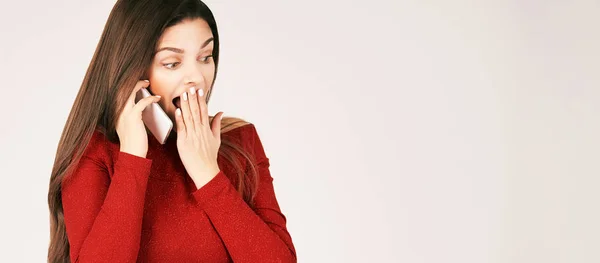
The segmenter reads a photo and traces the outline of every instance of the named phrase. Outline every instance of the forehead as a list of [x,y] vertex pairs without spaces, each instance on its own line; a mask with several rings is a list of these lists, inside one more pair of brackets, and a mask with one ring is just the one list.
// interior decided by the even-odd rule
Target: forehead
[[202,43],[213,36],[211,30],[209,26],[204,20],[200,19],[196,19],[192,20],[185,20],[177,24],[166,29],[161,36],[158,42],[159,43],[159,47],[168,44],[179,45],[183,46],[187,44],[193,45],[197,45]]

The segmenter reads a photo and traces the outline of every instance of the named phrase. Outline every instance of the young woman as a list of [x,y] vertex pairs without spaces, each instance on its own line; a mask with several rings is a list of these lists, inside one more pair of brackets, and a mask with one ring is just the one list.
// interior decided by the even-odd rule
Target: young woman
[[[275,195],[266,155],[254,125],[237,118],[224,118],[221,111],[213,117],[208,115],[207,107],[216,75],[219,58],[219,37],[215,20],[209,8],[199,0],[119,0],[113,8],[64,129],[59,144],[50,182],[48,198],[51,215],[51,236],[48,258],[51,262],[296,262],[295,248],[286,227],[286,217],[282,214]],[[160,144],[148,131],[141,117],[142,111],[152,103],[158,103],[176,125],[165,144]],[[136,102],[135,93],[144,86],[154,95]]]

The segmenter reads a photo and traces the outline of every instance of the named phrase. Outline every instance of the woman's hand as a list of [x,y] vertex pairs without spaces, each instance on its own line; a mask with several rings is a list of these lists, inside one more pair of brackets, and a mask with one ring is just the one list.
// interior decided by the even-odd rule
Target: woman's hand
[[145,158],[148,150],[148,138],[146,129],[142,119],[142,112],[149,104],[160,101],[160,96],[151,96],[142,99],[136,103],[135,102],[136,93],[142,88],[148,87],[149,83],[148,81],[138,81],[133,91],[129,97],[125,106],[118,118],[116,126],[116,131],[118,135],[120,144],[120,151]]
[[220,170],[218,166],[217,159],[219,149],[221,142],[221,120],[223,113],[219,112],[213,119],[212,123],[209,123],[207,106],[203,90],[201,88],[197,93],[193,86],[188,92],[184,92],[181,96],[181,109],[176,109],[177,147],[182,163],[198,189],[202,187],[217,175]]

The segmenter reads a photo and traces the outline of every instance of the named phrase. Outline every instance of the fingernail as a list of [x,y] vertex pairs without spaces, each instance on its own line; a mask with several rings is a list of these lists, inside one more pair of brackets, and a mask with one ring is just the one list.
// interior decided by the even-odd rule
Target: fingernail
[[148,83],[149,83],[149,80],[143,80]]
[[157,97],[159,99],[162,97],[159,95],[154,96]]
[[181,112],[180,108],[177,108],[176,110],[176,114],[179,116],[181,116]]
[[198,94],[199,96],[203,96],[204,92],[203,94],[203,89],[202,88],[198,90]]
[[187,92],[184,92],[183,95],[184,102],[185,101],[189,100],[188,99],[187,94]]
[[195,94],[195,89],[196,88],[192,87],[190,88],[190,92],[192,95]]

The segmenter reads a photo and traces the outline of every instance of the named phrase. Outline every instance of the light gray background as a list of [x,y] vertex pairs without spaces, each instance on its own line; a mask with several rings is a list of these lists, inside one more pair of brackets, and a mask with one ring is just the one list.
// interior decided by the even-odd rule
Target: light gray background
[[[275,187],[301,262],[600,262],[599,162],[600,128],[599,116],[600,1],[395,1],[345,1],[207,0],[216,15],[222,39],[222,63],[209,110],[244,118],[256,124],[271,161]],[[47,200],[48,182],[58,140],[114,0],[2,1],[0,25],[1,146],[2,183],[0,229],[0,262],[45,262],[49,231]]]

